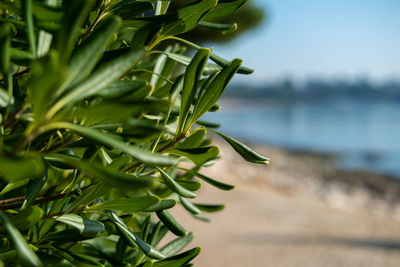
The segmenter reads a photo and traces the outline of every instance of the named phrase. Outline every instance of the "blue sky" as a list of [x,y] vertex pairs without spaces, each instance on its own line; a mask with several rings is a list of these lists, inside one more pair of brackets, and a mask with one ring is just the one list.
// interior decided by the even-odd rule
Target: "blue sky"
[[389,78],[400,79],[400,0],[253,0],[255,4],[267,10],[267,20],[257,29],[243,35],[232,44],[222,45],[214,45],[214,52],[228,58],[240,57],[245,60],[245,64],[257,70],[252,76],[244,78],[246,81],[255,82],[291,77],[298,80],[316,77],[331,79],[343,78],[352,79],[367,77],[374,82]]

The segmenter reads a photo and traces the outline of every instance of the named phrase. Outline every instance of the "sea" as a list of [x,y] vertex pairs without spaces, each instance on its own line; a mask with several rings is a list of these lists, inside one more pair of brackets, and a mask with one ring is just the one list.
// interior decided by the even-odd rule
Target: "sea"
[[400,177],[400,102],[391,100],[357,99],[341,99],[318,101],[279,101],[264,99],[257,100],[222,100],[219,112],[209,112],[204,118],[208,121],[222,124],[220,130],[225,133],[249,143],[270,145],[287,149],[334,154],[338,156],[340,168],[350,170],[366,170]]

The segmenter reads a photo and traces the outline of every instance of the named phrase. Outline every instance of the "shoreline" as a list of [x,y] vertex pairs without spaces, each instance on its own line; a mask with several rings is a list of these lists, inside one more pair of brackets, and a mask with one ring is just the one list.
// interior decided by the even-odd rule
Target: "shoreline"
[[343,208],[349,208],[353,207],[369,209],[375,207],[374,213],[395,218],[400,221],[400,177],[360,169],[346,170],[339,167],[339,156],[334,154],[295,149],[288,149],[265,145],[248,144],[258,152],[267,156],[272,160],[269,166],[253,164],[244,161],[226,144],[219,140],[217,144],[221,149],[222,155],[221,164],[216,168],[211,167],[205,172],[216,177],[223,177],[228,173],[231,179],[240,181],[240,183],[257,183],[266,184],[273,189],[281,192],[302,194],[325,201],[334,207]]
[[211,219],[210,223],[196,220],[181,207],[175,207],[170,211],[187,230],[194,232],[195,238],[189,247],[202,246],[202,253],[194,260],[195,266],[265,266],[288,267],[298,266],[319,267],[365,266],[374,267],[396,267],[400,265],[400,210],[399,199],[400,181],[389,177],[363,172],[356,173],[339,171],[335,166],[335,160],[328,155],[322,156],[314,153],[284,150],[266,146],[250,146],[258,152],[270,157],[271,165],[259,165],[246,162],[226,144],[218,141],[221,151],[221,159],[214,165],[200,171],[213,178],[237,186],[233,190],[225,192],[206,184],[199,190],[197,203],[212,204],[225,204],[225,209],[215,213],[203,214]]

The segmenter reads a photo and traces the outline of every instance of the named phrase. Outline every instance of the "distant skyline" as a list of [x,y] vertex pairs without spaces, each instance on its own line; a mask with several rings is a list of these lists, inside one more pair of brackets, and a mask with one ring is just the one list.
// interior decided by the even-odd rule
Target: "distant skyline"
[[242,81],[257,82],[265,80],[274,80],[287,77],[302,81],[311,78],[334,79],[356,79],[364,77],[377,81],[388,79],[400,79],[400,0],[257,0],[253,0],[255,4],[266,10],[267,18],[256,30],[246,33],[232,43],[221,45],[213,45],[216,53],[228,58],[240,57],[244,59],[244,64],[256,70],[254,74],[249,77],[241,77],[235,81]]

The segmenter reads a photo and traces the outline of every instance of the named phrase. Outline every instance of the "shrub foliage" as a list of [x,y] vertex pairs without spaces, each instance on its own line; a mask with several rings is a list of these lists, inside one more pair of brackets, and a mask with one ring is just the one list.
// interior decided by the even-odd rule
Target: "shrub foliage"
[[[207,20],[229,15],[244,4],[245,0],[201,0],[190,3],[174,12],[167,12],[170,1],[136,0],[0,0],[0,246],[0,265],[15,266],[191,266],[190,261],[199,254],[201,248],[183,249],[194,238],[188,225],[182,226],[168,210],[178,204],[198,219],[207,220],[203,213],[223,209],[222,205],[192,203],[202,182],[223,190],[231,190],[233,186],[203,175],[200,168],[212,165],[218,157],[219,150],[206,135],[208,131],[221,136],[247,161],[264,164],[269,161],[238,141],[215,130],[218,125],[199,120],[206,112],[219,110],[217,101],[235,73],[249,74],[253,71],[242,66],[240,58],[229,61],[214,54],[210,49],[201,47],[176,36],[198,27],[206,27],[229,32],[236,26],[212,23]],[[177,237],[160,248],[159,243],[169,231]]]

